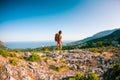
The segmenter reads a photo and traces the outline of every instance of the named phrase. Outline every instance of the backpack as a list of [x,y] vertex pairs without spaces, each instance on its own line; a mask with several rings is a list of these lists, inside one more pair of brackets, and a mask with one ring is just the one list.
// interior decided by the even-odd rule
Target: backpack
[[58,41],[59,39],[59,34],[57,32],[55,35],[55,41]]

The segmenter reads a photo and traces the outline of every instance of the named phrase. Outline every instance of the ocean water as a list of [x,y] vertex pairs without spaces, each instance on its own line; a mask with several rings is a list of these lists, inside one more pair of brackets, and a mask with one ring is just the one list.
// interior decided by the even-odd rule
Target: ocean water
[[[32,41],[30,42],[5,42],[5,43],[8,48],[15,49],[20,49],[31,48],[35,48],[47,46],[55,46],[56,44],[56,42],[54,41]],[[65,45],[71,41],[63,41],[63,45]]]

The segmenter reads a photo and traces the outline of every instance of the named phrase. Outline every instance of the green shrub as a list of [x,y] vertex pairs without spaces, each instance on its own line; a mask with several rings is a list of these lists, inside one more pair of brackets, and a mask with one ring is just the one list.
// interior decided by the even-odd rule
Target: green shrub
[[17,56],[16,53],[12,52],[11,54],[10,52],[10,57],[16,57]]
[[75,80],[85,80],[85,77],[80,73],[78,73],[75,78]]
[[91,72],[91,73],[88,74],[88,79],[91,80],[100,80],[97,76],[96,74]]
[[83,75],[80,73],[78,73],[78,75],[77,73],[75,77],[67,77],[66,80],[100,80],[97,76],[97,75],[93,73],[89,73],[87,78],[86,76],[85,78],[85,75]]
[[58,66],[54,65],[50,65],[50,68],[56,71],[60,72],[62,68]]
[[25,68],[25,65],[21,65],[21,67]]
[[70,78],[67,80],[77,80],[74,78]]
[[22,59],[24,59],[24,56],[20,55],[22,56],[18,56],[17,58]]
[[28,60],[33,61],[37,61],[41,60],[41,57],[37,54],[33,53],[29,58]]
[[19,64],[17,63],[19,62],[15,59],[13,58],[9,60],[10,64],[15,65]]
[[65,59],[64,58],[60,58],[60,61],[65,62]]
[[68,66],[64,63],[62,63],[61,68],[64,68]]
[[89,48],[89,52],[90,51],[95,53],[98,52],[98,48]]
[[10,53],[8,51],[4,50],[1,50],[0,48],[0,55],[4,56],[2,57],[6,57],[10,56]]
[[51,65],[50,64],[51,69],[52,69],[59,72],[65,68],[67,67],[67,65],[63,63],[62,64],[61,66]]
[[45,60],[50,60],[52,58],[48,56],[47,56]]
[[60,67],[56,67],[56,71],[60,72],[61,70],[61,68]]
[[10,55],[6,52],[3,52],[1,55],[4,57],[8,57]]
[[63,46],[62,50],[63,48],[63,50],[67,50],[76,49],[77,47],[77,45],[70,45],[68,46],[69,45]]
[[[52,52],[51,51],[50,47],[41,47],[41,49],[40,47],[38,51],[46,53]],[[53,50],[53,49],[52,48],[52,50]]]
[[0,71],[4,70],[3,69],[3,65],[0,65]]
[[51,69],[56,70],[56,66],[54,65],[50,65],[50,67]]
[[116,80],[120,80],[120,74],[119,76],[114,79]]

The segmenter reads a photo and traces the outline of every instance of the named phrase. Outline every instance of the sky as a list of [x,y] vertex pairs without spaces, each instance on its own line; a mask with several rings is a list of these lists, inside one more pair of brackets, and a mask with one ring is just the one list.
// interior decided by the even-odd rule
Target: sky
[[120,0],[0,0],[0,40],[4,42],[9,41],[53,41],[55,33],[59,31],[60,30],[62,30],[63,40],[80,40],[93,35],[101,31],[114,29],[116,28],[120,28]]

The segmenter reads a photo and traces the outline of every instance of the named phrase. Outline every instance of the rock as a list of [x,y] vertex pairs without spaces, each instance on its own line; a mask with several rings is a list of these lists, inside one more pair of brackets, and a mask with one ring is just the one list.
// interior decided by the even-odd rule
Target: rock
[[77,70],[80,70],[82,68],[78,65],[75,66],[77,66]]
[[86,62],[87,63],[89,63],[90,65],[91,61],[92,60],[87,59]]
[[53,75],[49,75],[49,80],[53,80]]
[[110,62],[110,65],[116,64],[115,63],[112,59]]
[[11,76],[10,75],[10,79],[8,80],[17,80]]
[[26,57],[30,57],[32,54],[29,52],[25,52],[24,55]]
[[29,64],[33,66],[37,66],[37,62],[29,62]]
[[101,75],[103,72],[104,71],[100,68],[96,68],[92,71],[94,71],[94,73]]
[[69,68],[72,70],[77,70],[77,66],[75,65],[73,65]]
[[4,65],[5,70],[11,74],[12,74],[11,70],[11,66],[9,65]]
[[102,69],[103,71],[103,68],[104,70],[103,65],[99,65],[101,66],[96,67]]
[[46,56],[46,54],[40,52],[36,54],[40,55],[38,56]]
[[[36,62],[26,61],[22,59],[19,60],[22,62],[25,67],[21,67],[21,65],[14,66],[10,64],[6,64],[5,67],[5,71],[2,72],[4,72],[6,71],[7,76],[2,74],[2,76],[6,76],[1,78],[3,79],[1,80],[5,80],[6,77],[9,77],[6,79],[17,80],[63,80],[67,79],[66,77],[72,76],[74,77],[77,73],[79,71],[86,75],[90,72],[93,72],[99,75],[101,75],[108,70],[109,66],[110,68],[115,62],[114,58],[108,59],[107,59],[103,56],[94,54],[89,51],[85,50],[86,51],[80,50],[77,51],[71,50],[70,53],[66,54],[47,53],[42,59],[41,61]],[[63,60],[62,62],[61,58],[64,58],[64,64],[68,66],[65,71],[63,68],[64,71],[60,73],[53,69],[52,69],[50,65],[55,65],[57,67],[61,67],[62,63],[63,65]],[[9,63],[9,60],[7,61],[3,59],[2,61],[1,57],[3,56],[0,56],[0,63]],[[24,52],[24,54],[27,58],[28,57],[32,54],[28,52]],[[46,64],[45,60],[46,62],[46,56],[51,58],[50,60],[48,59]],[[43,53],[36,53],[42,56]],[[20,64],[22,64],[21,62]],[[54,66],[53,68],[55,68]],[[0,74],[1,76],[1,72]],[[18,78],[20,79],[17,79]]]
[[30,65],[28,65],[28,67],[33,73],[35,71],[34,67]]
[[89,68],[88,71],[88,73],[93,72],[95,71],[91,68]]

